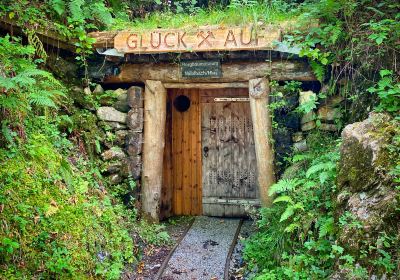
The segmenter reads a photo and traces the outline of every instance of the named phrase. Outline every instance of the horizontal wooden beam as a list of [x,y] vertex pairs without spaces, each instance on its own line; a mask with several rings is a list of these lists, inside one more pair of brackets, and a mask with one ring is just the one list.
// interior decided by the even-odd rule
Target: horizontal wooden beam
[[163,84],[165,88],[178,89],[196,88],[201,89],[210,89],[231,88],[248,88],[248,82],[233,82],[231,83],[165,83]]
[[240,205],[253,205],[257,206],[261,204],[260,200],[258,199],[244,199],[226,198],[227,199],[216,197],[203,197],[202,202],[206,204],[221,204]]
[[96,39],[96,42],[92,45],[96,48],[113,48],[114,46],[114,38],[118,33],[118,31],[102,31],[100,32],[92,32],[87,35],[90,37]]
[[[73,40],[68,40],[64,38],[59,35],[54,31],[41,29],[35,29],[35,32],[43,44],[48,45],[54,46],[54,47],[70,51],[75,53],[76,47]],[[0,19],[0,28],[9,32],[13,35],[19,35],[26,36],[22,27],[21,27],[15,22],[6,18],[5,16]]]
[[[162,29],[146,30],[118,31],[108,31],[92,32],[88,34],[91,38],[97,39],[93,47],[100,48],[119,48],[113,44],[117,41],[124,44],[128,44],[128,37],[133,34],[137,34],[131,37],[131,46],[137,38],[138,53],[147,53],[143,49],[146,39],[149,44],[149,37],[153,32],[153,45],[158,46],[158,33],[161,33],[162,41],[159,48],[162,50],[155,50],[154,53],[171,52],[171,47],[175,40],[181,42],[190,42],[190,32],[194,32],[196,38],[198,38],[196,46],[198,46],[208,34],[207,32],[214,32],[203,43],[200,47],[206,47],[210,45],[213,35],[218,40],[218,33],[222,33],[223,44],[227,43],[223,49],[229,50],[228,43],[233,44],[231,49],[251,49],[258,49],[258,47],[251,46],[247,30],[242,31],[241,27],[233,27],[229,29],[225,26],[215,26],[195,27],[184,27],[180,29]],[[262,41],[268,40],[272,42],[274,38],[279,40],[282,35],[287,33],[296,29],[306,31],[313,27],[318,26],[318,22],[311,22],[299,26],[296,21],[287,21],[271,26],[263,24],[257,26],[257,30],[252,30],[252,33],[258,33],[257,37],[266,35],[266,38],[258,38],[259,41],[257,45],[263,49],[269,45],[262,45]],[[215,49],[218,42],[215,40],[213,48]],[[190,47],[188,51],[198,51]],[[182,52],[186,48],[181,48],[178,52]],[[161,46],[163,42],[165,49]],[[231,34],[228,30],[232,30]],[[186,33],[183,38],[181,36]],[[265,27],[268,30],[265,32]],[[235,40],[237,45],[234,45]],[[138,48],[142,45],[141,49]],[[204,33],[198,33],[202,31]]]
[[114,38],[114,48],[121,53],[135,53],[139,54],[148,53],[185,52],[231,51],[246,50],[270,50],[274,48],[274,42],[281,40],[281,30],[279,26],[275,25],[263,25],[249,24],[251,25],[229,27],[225,26],[208,26],[179,29],[159,29],[135,31],[120,31]]
[[123,83],[142,82],[146,80],[158,80],[164,83],[229,83],[246,82],[251,79],[270,76],[271,80],[275,80],[282,81],[286,80],[309,81],[315,81],[317,80],[310,67],[305,61],[299,61],[282,60],[270,62],[250,62],[230,63],[222,64],[222,77],[218,78],[182,78],[181,71],[179,64],[167,63],[127,64],[120,65],[120,74],[115,76],[108,76],[104,78],[103,83]]

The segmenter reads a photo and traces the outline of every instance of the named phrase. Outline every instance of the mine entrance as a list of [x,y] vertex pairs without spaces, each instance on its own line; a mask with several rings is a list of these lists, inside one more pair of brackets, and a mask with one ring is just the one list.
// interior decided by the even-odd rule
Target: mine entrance
[[223,88],[221,89],[171,89],[168,93],[166,131],[166,143],[164,156],[163,197],[162,210],[177,215],[241,216],[246,214],[246,205],[258,204],[257,170],[248,92],[248,88]]

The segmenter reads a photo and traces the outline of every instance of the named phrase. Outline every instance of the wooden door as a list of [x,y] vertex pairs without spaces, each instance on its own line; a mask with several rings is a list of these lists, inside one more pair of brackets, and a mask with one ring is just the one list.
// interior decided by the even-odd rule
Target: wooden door
[[[164,155],[164,166],[163,183],[161,205],[161,213],[163,218],[172,215],[202,215],[202,205],[201,201],[202,197],[201,172],[200,113],[199,100],[199,89],[175,89],[168,92],[166,139],[166,143]],[[181,112],[174,106],[174,102],[178,96],[185,96],[189,98],[190,104],[188,110]]]
[[258,204],[258,193],[256,167],[256,159],[249,102],[245,100],[248,95],[248,89],[221,89],[219,90],[200,90],[202,115],[201,119],[202,161],[202,179],[203,185],[202,196],[203,214],[213,216],[240,216],[245,215],[245,206]]

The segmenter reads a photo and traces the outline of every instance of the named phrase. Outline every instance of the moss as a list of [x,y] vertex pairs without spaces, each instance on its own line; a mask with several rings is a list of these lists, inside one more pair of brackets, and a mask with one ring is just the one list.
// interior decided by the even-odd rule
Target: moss
[[86,150],[88,154],[92,156],[96,153],[100,153],[99,146],[99,142],[101,139],[105,139],[105,134],[103,130],[98,127],[97,122],[97,116],[89,111],[85,110],[76,110],[71,117],[73,124],[73,130],[78,136],[83,138]]
[[[0,163],[0,204],[4,207],[0,214],[0,218],[3,222],[0,226],[0,259],[1,275],[7,275],[8,279],[53,279],[86,279],[97,277],[117,279],[123,268],[124,262],[133,260],[133,244],[127,230],[129,225],[124,219],[127,215],[121,206],[111,204],[111,198],[99,188],[96,172],[88,163],[77,157],[78,167],[72,166],[54,149],[47,138],[37,133],[31,137],[25,147],[12,156]],[[17,244],[18,249],[4,251],[4,240],[11,240]],[[0,149],[0,155],[7,155],[6,151]]]

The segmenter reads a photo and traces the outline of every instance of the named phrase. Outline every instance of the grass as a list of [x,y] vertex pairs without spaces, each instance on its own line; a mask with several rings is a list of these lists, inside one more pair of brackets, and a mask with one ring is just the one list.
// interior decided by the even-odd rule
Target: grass
[[158,12],[153,12],[143,19],[139,19],[132,22],[129,22],[117,19],[111,28],[113,30],[129,30],[136,31],[160,28],[166,28],[170,29],[177,28],[195,28],[201,26],[217,25],[228,26],[236,26],[245,24],[262,22],[265,23],[279,23],[296,19],[298,13],[292,12],[285,12],[271,6],[265,5],[258,5],[251,7],[244,7],[236,8],[232,7],[208,9],[200,9],[195,13],[190,14],[180,13],[177,14],[170,11]]

